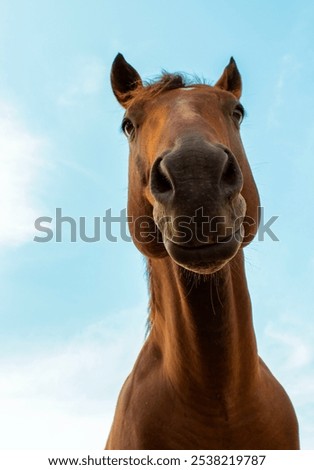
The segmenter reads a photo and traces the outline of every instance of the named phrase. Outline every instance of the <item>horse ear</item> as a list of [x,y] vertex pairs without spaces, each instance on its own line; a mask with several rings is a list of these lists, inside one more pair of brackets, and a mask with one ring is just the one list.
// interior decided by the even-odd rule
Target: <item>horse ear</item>
[[224,70],[222,75],[215,85],[217,87],[230,92],[237,98],[240,99],[242,91],[242,83],[241,76],[238,70],[235,60],[231,57],[229,63]]
[[141,78],[137,71],[125,60],[122,54],[118,53],[112,65],[111,72],[111,84],[113,92],[117,99],[120,104],[125,107],[127,102],[130,97],[130,93],[139,86],[143,86]]

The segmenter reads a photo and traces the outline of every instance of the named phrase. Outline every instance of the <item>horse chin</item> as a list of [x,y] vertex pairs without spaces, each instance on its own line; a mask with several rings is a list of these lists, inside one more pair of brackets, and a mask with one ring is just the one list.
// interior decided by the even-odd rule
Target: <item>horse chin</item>
[[222,263],[205,267],[193,266],[192,268],[191,266],[179,265],[179,263],[176,263],[180,266],[185,270],[195,274],[202,275],[206,276],[211,275],[221,270],[228,262],[229,261],[224,261],[226,262]]
[[168,239],[163,240],[167,252],[174,262],[187,270],[200,274],[213,274],[221,269],[237,254],[241,246],[242,240],[239,232],[237,235],[218,243],[203,244],[196,247],[195,246],[191,247],[184,244],[178,244]]

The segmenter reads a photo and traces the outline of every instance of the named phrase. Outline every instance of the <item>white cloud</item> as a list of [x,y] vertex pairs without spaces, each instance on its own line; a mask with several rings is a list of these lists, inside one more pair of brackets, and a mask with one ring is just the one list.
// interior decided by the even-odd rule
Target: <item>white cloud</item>
[[291,54],[286,53],[282,56],[277,77],[274,86],[274,93],[272,102],[271,107],[269,111],[268,118],[268,125],[271,127],[279,127],[282,120],[282,109],[286,102],[288,98],[288,87],[291,81],[293,75],[297,73],[300,68],[300,64],[297,60],[296,57]]
[[104,86],[105,69],[103,63],[97,58],[87,58],[89,59],[81,60],[75,68],[74,72],[72,72],[74,76],[71,81],[62,93],[58,96],[58,105],[66,107],[76,105],[82,97],[87,97],[99,93]]
[[78,336],[65,343],[48,347],[44,346],[34,354],[21,353],[8,360],[2,360],[0,364],[0,413],[1,417],[0,436],[1,448],[13,449],[18,448],[42,449],[49,448],[103,448],[109,432],[118,393],[122,384],[130,370],[144,340],[145,306],[139,308],[117,313],[108,320],[90,326]]
[[311,363],[313,356],[313,350],[312,346],[306,341],[303,335],[300,335],[300,331],[293,333],[286,330],[279,331],[278,328],[271,324],[269,324],[266,329],[266,335],[270,338],[277,343],[277,347],[281,347],[284,351],[285,359],[283,366],[287,369],[291,369],[300,368],[305,366]]
[[292,314],[285,314],[276,323],[272,322],[267,325],[263,340],[260,345],[263,350],[262,356],[276,377],[285,388],[293,403],[299,421],[301,449],[314,449],[314,443],[313,439],[314,431],[313,419],[314,415],[314,365],[313,361],[314,353],[313,343],[314,339],[314,331],[310,324],[302,323],[302,317],[297,316],[295,312]]
[[10,105],[0,101],[0,219],[0,245],[15,246],[32,239],[34,221],[41,208],[38,200],[35,196],[35,188],[38,181],[39,175],[47,163],[43,158],[43,150],[45,143],[43,139],[32,134],[18,116],[16,110]]

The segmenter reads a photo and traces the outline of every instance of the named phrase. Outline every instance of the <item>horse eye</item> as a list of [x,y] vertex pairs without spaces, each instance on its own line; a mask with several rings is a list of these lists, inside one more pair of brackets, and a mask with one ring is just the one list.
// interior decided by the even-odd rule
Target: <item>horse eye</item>
[[129,140],[133,136],[135,129],[135,128],[133,124],[130,120],[130,119],[125,118],[127,119],[124,119],[121,126],[124,133]]
[[237,106],[233,111],[232,116],[239,126],[242,122],[244,117],[244,110],[242,106]]

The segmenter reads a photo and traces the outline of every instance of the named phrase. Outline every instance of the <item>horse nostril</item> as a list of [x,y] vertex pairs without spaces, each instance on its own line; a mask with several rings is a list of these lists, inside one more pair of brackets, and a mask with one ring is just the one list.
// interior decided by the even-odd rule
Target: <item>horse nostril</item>
[[173,186],[171,181],[169,177],[165,171],[161,166],[162,158],[158,158],[155,162],[152,168],[151,173],[151,181],[150,185],[152,194],[158,199],[158,196],[165,193],[173,191]]
[[233,195],[236,191],[240,191],[242,186],[242,174],[237,162],[232,154],[226,152],[228,159],[226,163],[221,177],[221,181],[226,185],[225,187],[232,191]]
[[223,173],[222,178],[224,181],[225,182],[229,184],[233,184],[234,180],[235,179],[237,175],[237,171],[235,166],[233,162],[229,160],[227,163]]

